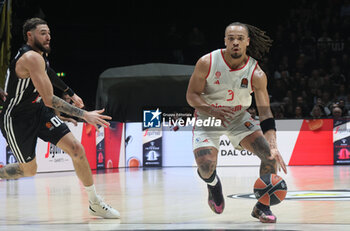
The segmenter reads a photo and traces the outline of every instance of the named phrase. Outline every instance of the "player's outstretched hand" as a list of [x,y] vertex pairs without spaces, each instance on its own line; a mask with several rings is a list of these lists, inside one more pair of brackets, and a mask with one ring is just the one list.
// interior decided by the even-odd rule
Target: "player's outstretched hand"
[[286,165],[279,151],[277,150],[279,149],[271,149],[271,156],[268,158],[272,160],[275,159],[277,162],[277,170],[281,171],[281,167],[282,169],[283,170],[285,174],[287,174],[287,170]]
[[83,117],[86,122],[92,125],[97,129],[98,129],[98,125],[105,127],[109,127],[110,125],[110,123],[105,120],[110,120],[113,118],[111,117],[106,115],[102,115],[105,109],[100,109],[102,110],[87,111],[84,113],[84,117]]

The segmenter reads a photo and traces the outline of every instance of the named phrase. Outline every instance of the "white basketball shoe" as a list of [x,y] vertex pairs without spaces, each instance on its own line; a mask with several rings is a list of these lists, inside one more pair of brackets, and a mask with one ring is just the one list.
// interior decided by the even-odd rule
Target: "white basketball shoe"
[[115,209],[110,206],[111,205],[106,204],[100,196],[98,196],[98,200],[97,202],[93,202],[89,201],[89,213],[94,216],[99,216],[108,219],[119,219],[120,217],[120,213]]

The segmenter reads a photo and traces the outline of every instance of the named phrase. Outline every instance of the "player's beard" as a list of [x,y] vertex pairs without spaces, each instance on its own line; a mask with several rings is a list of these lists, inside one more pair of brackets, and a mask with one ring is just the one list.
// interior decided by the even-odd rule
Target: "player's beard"
[[38,41],[34,36],[34,46],[41,51],[46,53],[49,54],[51,50],[50,46],[47,48],[45,48],[42,44],[38,42]]
[[231,53],[231,57],[234,59],[238,59],[242,57],[242,54],[236,53],[232,54]]

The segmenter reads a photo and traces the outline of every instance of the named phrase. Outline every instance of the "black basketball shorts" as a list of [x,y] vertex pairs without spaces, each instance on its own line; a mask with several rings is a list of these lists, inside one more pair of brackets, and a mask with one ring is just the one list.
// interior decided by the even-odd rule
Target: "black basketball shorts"
[[70,131],[66,124],[59,119],[51,109],[44,106],[33,114],[20,115],[15,117],[10,117],[5,115],[1,117],[0,126],[2,133],[19,163],[24,163],[29,162],[35,158],[35,151],[38,137],[47,142],[50,142],[56,145],[63,136],[70,132]]

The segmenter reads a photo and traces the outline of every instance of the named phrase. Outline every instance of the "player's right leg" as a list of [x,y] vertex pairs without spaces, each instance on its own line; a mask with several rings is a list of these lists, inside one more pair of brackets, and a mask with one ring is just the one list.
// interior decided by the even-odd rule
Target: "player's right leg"
[[1,131],[18,163],[9,164],[4,166],[0,169],[0,179],[17,179],[23,177],[27,177],[34,176],[37,171],[37,165],[35,155],[35,151],[37,140],[36,134],[38,129],[36,117],[23,117],[17,116],[15,119],[9,116],[1,117],[0,122],[0,127]]
[[198,173],[201,179],[207,184],[208,192],[208,203],[213,212],[220,214],[224,211],[225,203],[222,191],[222,186],[219,178],[216,173],[216,168],[218,151],[216,147],[210,146],[205,147],[199,147],[194,150],[195,159],[198,167]]

